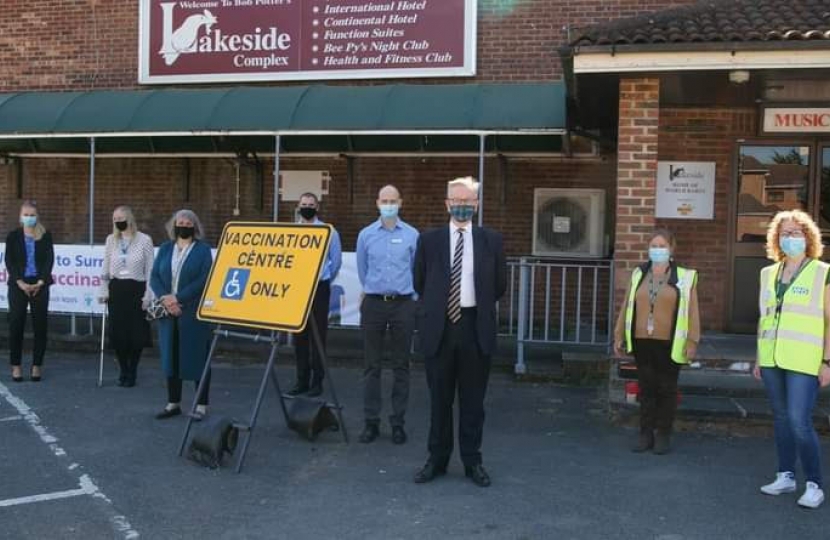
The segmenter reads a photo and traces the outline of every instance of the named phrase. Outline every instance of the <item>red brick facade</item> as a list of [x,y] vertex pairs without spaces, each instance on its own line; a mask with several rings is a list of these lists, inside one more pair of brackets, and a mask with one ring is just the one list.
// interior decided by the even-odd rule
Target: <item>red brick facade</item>
[[[0,21],[0,92],[39,89],[129,88],[137,86],[138,0],[106,1],[102,0],[3,0]],[[561,68],[556,50],[568,41],[568,27],[582,27],[674,6],[690,4],[693,0],[479,0],[477,81],[543,81],[561,78]],[[466,79],[445,79],[431,82],[462,82]]]
[[[646,237],[654,226],[654,175],[658,158],[717,161],[716,218],[713,222],[666,224],[679,231],[679,258],[702,270],[701,300],[706,306],[705,328],[724,328],[725,281],[715,277],[726,262],[726,230],[731,177],[730,159],[734,137],[751,133],[756,121],[751,111],[704,109],[659,109],[659,78],[651,77],[622,78],[620,85],[619,159],[611,154],[581,160],[562,157],[487,159],[485,171],[484,223],[503,231],[510,256],[530,254],[534,187],[578,187],[607,189],[610,209],[617,188],[616,210],[610,221],[616,223],[617,292],[624,286],[628,270],[643,259]],[[96,0],[5,0],[0,21],[0,92],[116,88],[137,88],[138,0],[115,2]],[[235,172],[232,163],[224,159],[190,159],[190,196],[186,199],[186,164],[183,158],[105,159],[96,161],[96,243],[110,231],[110,209],[120,203],[132,204],[142,227],[158,242],[163,239],[163,223],[174,209],[191,206],[204,220],[209,240],[214,242],[227,219],[270,220],[273,197],[273,160],[264,160],[261,186],[250,167],[242,170],[240,216],[234,216]],[[414,83],[515,82],[559,80],[563,75],[556,49],[567,42],[570,29],[690,3],[694,0],[615,0],[611,1],[479,0],[477,77],[405,81]],[[443,202],[445,181],[459,175],[479,175],[476,157],[424,157],[400,158],[356,157],[350,184],[346,158],[284,158],[281,165],[284,170],[328,170],[332,178],[331,194],[323,200],[323,216],[340,230],[345,250],[352,250],[359,229],[376,216],[374,201],[378,188],[390,182],[400,186],[404,199],[403,217],[420,229],[446,222]],[[88,163],[84,159],[41,158],[23,160],[22,196],[38,200],[45,221],[60,243],[87,243]],[[0,165],[0,187],[7,195],[0,206],[0,225],[11,227],[16,223],[18,182],[15,166]],[[397,81],[333,81],[327,84],[384,84]],[[293,203],[284,202],[279,209],[282,220],[291,217]],[[704,132],[695,127],[700,122],[712,127]]]
[[621,303],[633,268],[642,263],[651,232],[655,225],[655,202],[656,174],[658,155],[658,138],[660,81],[656,77],[629,78],[623,77],[620,81],[618,144],[615,257],[617,306]]

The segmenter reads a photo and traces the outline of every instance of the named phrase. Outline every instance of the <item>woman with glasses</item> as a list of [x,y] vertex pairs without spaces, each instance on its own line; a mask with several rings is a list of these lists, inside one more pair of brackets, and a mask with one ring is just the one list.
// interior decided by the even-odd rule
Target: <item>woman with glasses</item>
[[112,214],[113,232],[106,239],[104,257],[102,282],[99,301],[108,303],[109,319],[109,337],[120,367],[118,386],[127,387],[136,386],[137,368],[143,348],[151,346],[150,330],[143,311],[152,297],[149,281],[153,265],[154,250],[151,238],[138,230],[134,215],[129,206],[118,206]]
[[21,368],[23,342],[27,311],[30,309],[34,331],[33,356],[30,378],[33,382],[40,382],[42,375],[42,367],[47,341],[47,322],[49,298],[49,287],[52,283],[52,270],[54,262],[54,249],[51,235],[40,222],[37,206],[33,201],[25,201],[20,208],[19,220],[20,226],[9,233],[6,239],[5,250],[5,260],[8,276],[8,306],[10,361],[12,368],[12,380],[19,383],[23,380]]
[[828,281],[830,266],[820,261],[823,248],[818,228],[809,215],[799,210],[776,213],[767,231],[767,254],[775,263],[761,270],[759,303],[760,311],[757,354],[754,376],[764,382],[774,415],[774,431],[778,465],[775,481],[761,487],[762,494],[777,495],[796,491],[795,464],[799,458],[805,477],[805,491],[798,501],[799,506],[816,509],[823,501],[820,444],[811,418],[820,386],[830,385],[830,287]]
[[670,448],[670,439],[677,406],[677,386],[680,368],[695,356],[700,334],[700,325],[697,292],[697,271],[679,266],[673,259],[675,244],[674,234],[665,229],[657,229],[652,233],[648,248],[648,261],[632,272],[625,302],[615,326],[614,351],[619,356],[626,352],[635,356],[639,388],[640,416],[640,435],[633,451],[642,452],[653,449],[654,454],[666,454]]

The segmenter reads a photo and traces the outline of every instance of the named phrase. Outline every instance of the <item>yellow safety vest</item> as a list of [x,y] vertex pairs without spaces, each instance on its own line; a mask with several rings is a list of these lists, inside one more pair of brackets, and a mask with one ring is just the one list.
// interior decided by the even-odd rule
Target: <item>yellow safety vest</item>
[[760,315],[758,330],[758,362],[761,367],[776,367],[810,375],[818,375],[824,351],[825,324],[824,315],[824,293],[829,265],[814,259],[807,262],[787,288],[780,303],[777,298],[776,287],[784,263],[776,263],[761,270],[759,303]]
[[[678,291],[678,301],[675,312],[671,357],[674,362],[680,364],[687,364],[688,360],[685,354],[685,348],[688,336],[689,322],[689,309],[691,292],[697,281],[697,271],[671,265],[670,270],[670,276],[668,285],[673,286]],[[625,309],[625,330],[626,350],[630,355],[633,351],[633,333],[635,314],[635,303],[636,293],[645,275],[646,267],[637,267],[632,273],[629,292]],[[672,279],[676,276],[676,281]]]

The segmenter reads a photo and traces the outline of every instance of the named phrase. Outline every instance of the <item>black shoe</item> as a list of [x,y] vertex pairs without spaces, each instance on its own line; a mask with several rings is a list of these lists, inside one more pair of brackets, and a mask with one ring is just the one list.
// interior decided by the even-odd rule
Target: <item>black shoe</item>
[[371,443],[379,437],[379,426],[375,423],[367,422],[362,433],[360,435],[358,441],[365,444]]
[[394,444],[401,445],[407,442],[407,436],[402,426],[392,426],[392,440]]
[[670,436],[668,433],[662,432],[658,431],[655,437],[653,453],[659,455],[664,455],[670,452]]
[[40,382],[42,379],[42,372],[38,372],[40,373],[38,375],[34,375],[34,370],[30,370],[30,380],[34,382]]
[[295,396],[307,393],[309,389],[308,384],[296,383],[294,387],[287,392],[287,395],[291,396]]
[[470,466],[465,466],[465,476],[471,479],[473,483],[480,487],[488,487],[492,484],[488,474],[481,464],[477,464]]
[[129,388],[134,387],[136,383],[134,379],[129,378],[124,380],[123,384],[121,384],[121,386]]
[[318,383],[313,383],[307,393],[307,397],[317,397],[321,395],[323,391],[321,382],[316,382]]
[[414,483],[426,483],[431,481],[437,477],[442,476],[446,474],[446,465],[440,466],[431,460],[428,460],[424,466],[418,471],[414,477]]
[[155,415],[155,419],[165,419],[180,415],[182,413],[181,408],[178,406],[171,409],[166,408],[161,411]]
[[23,376],[21,375],[15,376],[12,371],[12,381],[15,382],[22,382],[23,380]]
[[632,452],[637,453],[642,453],[652,449],[655,443],[654,434],[653,430],[644,430],[640,432],[636,445],[632,448]]

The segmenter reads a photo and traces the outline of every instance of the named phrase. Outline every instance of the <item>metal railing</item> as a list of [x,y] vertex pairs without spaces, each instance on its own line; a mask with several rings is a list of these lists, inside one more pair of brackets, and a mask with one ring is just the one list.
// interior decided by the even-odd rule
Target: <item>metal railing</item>
[[567,261],[524,257],[508,261],[509,288],[498,307],[501,335],[515,336],[517,346],[517,357],[514,369],[517,374],[526,374],[525,355],[525,345],[532,343],[597,346],[608,346],[612,337],[614,269],[612,260]]

